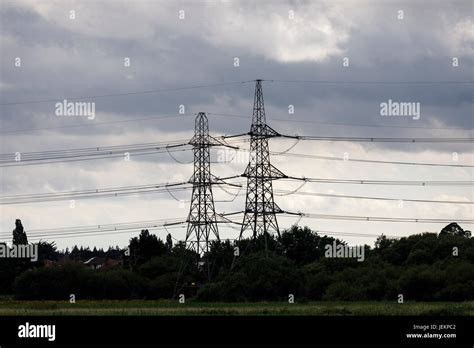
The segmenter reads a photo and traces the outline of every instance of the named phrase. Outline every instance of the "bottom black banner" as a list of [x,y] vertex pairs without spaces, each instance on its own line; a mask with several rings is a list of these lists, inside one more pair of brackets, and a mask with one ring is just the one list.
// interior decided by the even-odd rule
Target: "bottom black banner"
[[135,346],[148,344],[159,345],[242,345],[255,344],[260,345],[321,345],[345,345],[372,344],[428,346],[447,345],[472,347],[474,340],[474,317],[394,317],[316,316],[255,316],[251,317],[245,316],[178,316],[156,317],[138,316],[108,317],[104,316],[48,317],[0,317],[0,348],[30,345],[40,346],[69,346],[119,345]]

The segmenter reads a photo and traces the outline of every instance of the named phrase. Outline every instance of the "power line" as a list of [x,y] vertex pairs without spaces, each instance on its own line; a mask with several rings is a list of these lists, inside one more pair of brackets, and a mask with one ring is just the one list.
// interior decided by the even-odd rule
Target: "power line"
[[[181,140],[166,143],[161,142],[157,143],[133,144],[73,149],[40,151],[35,152],[13,153],[0,154],[0,167],[10,167],[32,165],[47,163],[58,163],[79,161],[122,157],[127,153],[135,156],[142,155],[147,155],[167,152],[190,151],[189,144]],[[459,167],[472,168],[474,165],[456,164],[424,163],[420,162],[384,161],[380,160],[339,158],[340,157],[314,155],[288,152],[270,152],[275,155],[328,160],[339,160],[369,163],[375,163],[428,166]],[[390,141],[389,139],[383,138],[364,138],[360,141]],[[344,141],[348,141],[348,138],[333,137],[331,140]],[[283,136],[290,138],[295,138],[298,140],[306,140],[299,136]],[[242,136],[238,135],[222,136],[221,138],[230,138]],[[396,138],[396,141],[403,141],[408,142],[406,138]],[[467,139],[456,138],[454,141],[466,141]],[[250,152],[247,149],[235,148],[243,151]],[[443,142],[441,138],[437,138],[437,140]],[[235,139],[230,141],[235,144]],[[419,138],[419,141],[427,140]],[[21,157],[17,161],[17,155]],[[238,143],[243,140],[237,140]]]
[[[1,103],[0,106],[20,105],[50,102],[56,102],[59,100],[71,100],[92,99],[127,96],[149,94],[176,91],[188,90],[204,88],[243,84],[257,81],[255,80],[249,80],[247,81],[239,81],[218,83],[214,83],[197,85],[171,88],[155,89],[140,91],[130,92],[114,93],[98,95],[93,95],[77,97],[64,97],[51,99],[29,100]],[[310,80],[292,80],[271,79],[267,80],[260,80],[263,81],[273,82],[296,83],[329,84],[375,84],[414,85],[439,84],[470,84],[474,81],[350,81]]]
[[[393,217],[362,216],[356,215],[345,215],[323,214],[304,213],[302,212],[294,213],[281,211],[283,213],[294,216],[301,216],[306,218],[323,219],[338,220],[342,221],[347,220],[357,221],[378,222],[397,222],[420,223],[450,223],[454,221],[461,223],[471,224],[474,223],[474,220],[468,219],[459,219],[455,218],[447,219],[421,218]],[[242,212],[236,212],[234,213],[221,214],[224,216],[229,215],[235,215],[244,213]]]
[[346,195],[312,192],[301,192],[299,191],[295,192],[287,190],[274,190],[282,195],[286,195],[289,193],[299,195],[317,196],[333,198],[345,198],[356,199],[371,200],[394,201],[398,202],[402,201],[404,202],[427,203],[454,204],[474,204],[474,202],[470,201],[460,201],[438,200],[411,199],[403,198],[376,197],[368,196]]
[[[114,190],[100,191],[99,190],[80,193],[74,193],[52,194],[39,197],[14,197],[5,199],[4,197],[0,197],[0,205],[7,205],[31,203],[40,203],[56,201],[62,201],[70,199],[78,200],[85,199],[115,197],[131,195],[154,193],[166,193],[170,191],[165,189],[173,185],[158,185],[154,186],[150,186],[145,186],[142,188],[136,189],[133,187],[123,189],[119,188]],[[190,187],[184,187],[180,188],[175,188],[171,191],[180,191],[190,189]]]
[[[47,235],[34,235],[30,238],[28,237],[29,240],[56,239],[69,238],[87,237],[103,235],[129,233],[133,233],[140,229],[157,230],[167,231],[167,229],[182,228],[182,226],[174,226],[155,225],[142,228],[123,228],[115,229],[111,231],[107,231],[101,232],[102,231],[71,233],[60,233],[51,235],[45,234]],[[7,236],[2,238],[8,238]]]
[[[95,236],[103,235],[107,235],[114,234],[112,235],[127,233],[133,233],[138,229],[127,229],[129,230],[119,231],[106,232],[98,233],[88,233],[86,234],[82,233],[70,235],[70,234],[59,235],[55,235],[53,239],[74,238],[81,238]],[[149,228],[147,229],[152,230],[152,231],[157,229],[163,231],[167,231],[167,229],[176,228],[183,228],[180,226],[172,226],[168,227],[164,226],[158,226]],[[34,237],[30,239],[33,240],[52,239],[53,237],[50,237],[47,236],[43,237]],[[174,240],[178,241],[176,238],[172,237]]]
[[[117,154],[115,155],[91,156],[72,159],[67,159],[51,160],[25,163],[21,162],[16,162],[19,164],[12,164],[0,165],[0,168],[9,167],[27,166],[36,165],[46,164],[61,163],[76,162],[96,160],[103,159],[120,158],[124,158],[126,154]],[[134,152],[133,155],[134,157],[148,155],[165,153],[169,153],[169,150],[158,150],[156,151],[152,151]],[[175,149],[170,152],[175,152],[186,151],[190,149]]]
[[[469,143],[474,142],[474,138],[463,138],[459,137],[455,138],[424,138],[390,137],[350,137],[328,136],[304,135],[287,135],[276,133],[272,134],[273,139],[278,137],[302,140],[329,141],[358,142],[369,142],[376,143],[374,142],[393,143]],[[250,133],[244,133],[238,135],[222,136],[223,139],[251,135]]]
[[[439,167],[450,167],[469,168],[473,168],[474,165],[462,164],[451,164],[437,163],[415,162],[391,161],[376,160],[366,159],[350,158],[331,156],[316,155],[299,153],[289,152],[288,151],[295,147],[299,141],[297,138],[297,142],[292,145],[287,149],[281,152],[273,151],[270,152],[271,155],[313,159],[328,160],[335,160],[353,162],[386,164],[405,165],[432,166]],[[239,151],[243,152],[250,153],[250,150],[246,149],[239,148]],[[232,162],[233,159],[229,161]]]
[[[301,185],[298,189],[294,190],[288,190],[280,189],[274,190],[275,195],[280,196],[286,196],[294,194],[299,195],[318,196],[332,198],[346,198],[353,199],[372,200],[391,201],[398,202],[402,201],[404,202],[423,203],[446,204],[474,204],[474,202],[470,201],[437,200],[421,199],[401,198],[385,197],[363,196],[353,195],[333,194],[316,192],[298,191],[302,187]],[[242,196],[244,195],[239,193],[235,196]]]
[[[96,225],[76,226],[63,228],[35,229],[27,231],[29,239],[35,239],[68,238],[100,235],[105,234],[123,233],[120,231],[131,231],[145,229],[174,228],[180,227],[180,225],[173,226],[172,223],[177,223],[183,220],[179,218],[169,218],[171,219],[147,220],[143,221],[108,224]],[[343,220],[365,221],[374,222],[400,222],[423,223],[449,223],[454,221],[468,224],[472,224],[474,221],[465,219],[430,219],[408,218],[399,217],[395,218],[391,217],[380,217],[345,215],[315,214],[298,213],[293,213],[290,215],[298,215],[305,218],[318,219]],[[367,234],[354,232],[341,232],[318,230],[314,232],[319,232],[337,234],[343,234],[349,236],[372,236],[377,237],[378,235]],[[11,232],[0,232],[0,238],[6,239],[12,236]],[[220,215],[232,215],[241,214],[242,212],[222,214]],[[403,236],[393,236],[394,238]]]
[[368,159],[348,158],[329,156],[315,155],[296,153],[291,152],[278,154],[277,152],[272,152],[273,155],[279,156],[283,156],[303,158],[317,159],[326,160],[337,160],[350,162],[373,163],[385,164],[406,165],[426,166],[447,167],[474,168],[474,165],[462,164],[452,164],[434,163],[412,162],[395,161],[373,160]]
[[[331,235],[339,236],[360,237],[370,237],[377,238],[381,236],[381,234],[366,233],[350,232],[337,231],[323,230],[313,230],[314,233],[320,234]],[[388,238],[397,238],[395,239],[402,238],[406,237],[408,236],[390,235],[382,234]],[[223,240],[225,240],[234,241],[239,239],[233,239],[227,238]]]
[[[176,228],[181,226],[166,226],[163,224],[159,224],[164,220],[156,220],[155,222],[142,224],[131,223],[127,226],[123,224],[111,225],[107,225],[107,227],[94,229],[86,228],[82,230],[81,229],[69,230],[62,230],[60,229],[49,232],[35,233],[31,231],[28,232],[28,239],[56,238],[60,238],[84,236],[91,236],[107,234],[124,233],[124,231],[134,231],[144,229]],[[2,234],[0,237],[5,239],[11,237],[11,233],[2,232]]]
[[462,223],[466,223],[470,224],[474,223],[474,220],[468,219],[437,219],[415,218],[393,217],[383,217],[365,216],[343,215],[320,214],[304,213],[300,213],[304,217],[318,219],[344,220],[360,221],[381,222],[399,222],[422,223],[450,223],[454,221]]
[[[58,228],[36,229],[32,229],[26,232],[32,235],[37,235],[47,233],[64,232],[95,231],[114,230],[120,228],[141,228],[152,227],[157,224],[170,222],[181,221],[181,218],[167,218],[169,219],[164,219],[146,220],[130,222],[110,223],[104,224],[84,225],[64,227]],[[12,232],[0,232],[2,235],[10,233]]]
[[[130,229],[120,229],[106,232],[94,231],[90,232],[68,233],[59,233],[52,235],[32,235],[27,238],[30,240],[35,240],[35,241],[52,239],[75,238],[93,237],[101,235],[109,235],[137,233],[135,232],[141,228],[132,228]],[[329,235],[352,237],[369,237],[376,238],[380,236],[380,234],[376,234],[352,232],[335,231],[323,230],[314,230],[315,233]],[[186,227],[183,225],[169,226],[159,225],[154,226],[148,226],[147,229],[151,231],[168,231],[168,229],[182,229]],[[401,238],[405,236],[385,235],[386,237],[391,238]],[[3,236],[2,238],[6,239],[11,237],[11,232],[10,235]],[[236,241],[236,239],[225,238],[224,240]],[[175,241],[179,241],[178,239],[172,236]]]
[[[274,190],[275,195],[280,196],[286,196],[294,194],[299,195],[318,196],[332,198],[347,198],[351,199],[374,200],[401,202],[425,203],[444,204],[474,204],[474,202],[470,201],[437,200],[420,199],[385,197],[363,196],[355,195],[351,195],[335,194],[315,192],[299,191],[302,186],[301,185],[298,189],[294,190],[290,190],[278,189]],[[242,196],[245,194],[238,193],[234,196]],[[230,189],[236,189],[231,187]]]
[[[73,199],[83,199],[94,198],[115,197],[129,195],[153,193],[187,190],[192,187],[181,187],[190,184],[190,182],[173,182],[171,183],[149,184],[128,186],[90,189],[44,193],[40,193],[13,195],[6,195],[0,196],[0,205],[6,205],[28,203],[37,203]],[[216,185],[228,184],[232,187],[241,187],[235,184],[229,184],[225,181],[239,176],[232,176],[230,177],[222,177],[224,178],[213,177],[213,184]],[[194,186],[199,187],[200,185],[196,183]]]
[[[131,144],[108,146],[102,146],[86,148],[81,148],[58,150],[51,150],[31,152],[18,152],[21,156],[20,161],[46,160],[48,159],[67,158],[77,156],[85,156],[99,154],[113,154],[119,152],[128,151],[126,152],[141,150],[149,150],[170,148],[189,145],[185,142],[181,141],[173,141],[166,143],[161,142],[138,144]],[[4,154],[0,154],[0,159],[2,162],[15,161],[15,153],[8,153]]]
[[150,120],[155,120],[173,118],[187,116],[191,116],[194,114],[171,114],[169,115],[163,115],[150,117],[129,119],[112,121],[98,122],[83,124],[79,124],[69,125],[54,127],[48,127],[40,128],[26,129],[8,130],[0,131],[0,134],[12,133],[27,132],[39,131],[44,130],[50,130],[72,128],[84,127],[95,126],[108,125],[113,124],[134,122]]
[[93,99],[113,97],[118,97],[135,95],[150,94],[166,92],[175,91],[188,90],[213,87],[217,87],[221,86],[243,84],[255,81],[254,79],[250,81],[243,81],[220,83],[206,84],[190,86],[172,88],[160,89],[155,89],[143,91],[131,92],[117,93],[98,95],[94,95],[78,97],[64,97],[51,99],[47,99],[28,101],[20,101],[14,102],[0,103],[0,106],[20,105],[29,104],[41,103],[48,102],[57,102],[64,99],[69,100],[74,100]]
[[[157,193],[166,191],[159,189],[166,189],[181,190],[180,186],[190,184],[187,182],[175,182],[171,183],[151,184],[105,188],[99,188],[82,190],[64,191],[48,193],[39,193],[15,195],[6,195],[0,196],[0,205],[40,202],[44,202],[76,198],[74,199],[113,197],[125,195],[149,193]],[[471,186],[473,182],[467,181],[406,181],[396,180],[392,181],[388,180],[348,179],[310,178],[300,177],[286,177],[281,180],[296,180],[310,182],[341,184],[387,185],[429,186]],[[400,200],[416,202],[437,203],[472,204],[471,202],[439,200],[422,200],[395,198],[389,198],[360,196],[338,195],[319,193],[312,193],[308,192],[304,194],[309,194],[332,197],[369,199],[392,200]],[[236,178],[240,176],[230,176],[232,177],[218,178],[217,184],[227,184],[226,180]],[[280,193],[292,193],[292,191],[279,190]]]
[[79,196],[61,197],[56,197],[41,199],[20,200],[4,202],[0,202],[0,205],[13,205],[17,204],[40,203],[44,203],[51,202],[62,201],[70,199],[76,200],[89,199],[117,197],[138,195],[151,194],[156,194],[167,193],[171,195],[172,192],[182,192],[191,189],[191,187],[185,187],[181,188],[175,188],[171,190],[166,188],[162,189],[152,189],[136,191],[128,192],[122,192],[103,194],[83,195]]
[[282,137],[303,140],[326,141],[363,142],[406,143],[469,143],[474,142],[474,138],[412,138],[392,137],[381,138],[373,137],[335,137],[321,136],[293,135],[281,135]]
[[472,84],[474,81],[388,81],[390,80],[381,81],[383,80],[377,81],[362,80],[356,81],[342,80],[336,81],[338,80],[295,80],[273,79],[267,79],[261,81],[273,82],[294,83],[326,84],[372,84],[377,85],[381,84],[406,85],[416,85],[439,84]]
[[[113,197],[148,194],[169,193],[187,191],[192,187],[172,187],[175,185],[184,185],[189,183],[184,182],[182,183],[158,184],[135,186],[118,187],[106,189],[95,189],[80,191],[67,191],[59,192],[24,195],[0,196],[0,205],[6,205],[32,203],[39,203],[57,201],[63,201],[69,199],[87,199]],[[397,198],[333,194],[314,192],[295,191],[279,189],[274,191],[277,196],[287,196],[292,194],[333,198],[344,198],[370,200],[423,203],[448,204],[474,204],[474,202],[468,201],[435,200],[421,199]],[[244,195],[246,194],[238,192],[231,201],[234,201],[235,197]],[[180,201],[176,198],[172,195],[175,200]],[[238,188],[239,192],[242,189]]]
[[[388,161],[352,158],[345,158],[333,156],[325,156],[288,152],[282,153],[272,151],[271,154],[275,156],[279,156],[314,159],[327,160],[333,160],[353,162],[402,165],[423,166],[443,167],[464,168],[473,168],[474,165],[462,164],[427,163],[419,162]],[[29,159],[26,164],[24,161],[2,161],[0,158],[0,167],[11,167],[58,163],[62,163],[102,159],[123,158],[125,150],[121,151],[114,151],[118,154],[90,154],[86,157],[71,155],[56,157],[58,159],[43,159],[45,158]],[[133,154],[133,157],[156,154],[168,153],[173,160],[182,164],[191,164],[177,160],[171,153],[191,151],[191,148],[185,148],[185,144],[180,148],[164,147],[160,150],[138,149],[134,150],[129,154]],[[238,149],[243,152],[250,152],[246,149]],[[74,159],[69,159],[72,157],[79,157]],[[215,161],[211,163],[223,163]],[[233,162],[231,160],[227,162]]]
[[[412,126],[407,126],[385,125],[378,125],[360,124],[337,122],[329,122],[306,120],[291,119],[277,118],[271,118],[268,120],[280,122],[297,123],[314,124],[325,125],[347,126],[354,127],[363,127],[386,128],[414,129],[444,130],[473,131],[468,129],[453,127],[434,127]],[[249,119],[249,116],[245,115],[235,114],[215,113],[206,113],[212,116],[216,116],[231,117],[236,118]]]
[[472,181],[427,181],[405,180],[377,180],[355,179],[342,179],[316,178],[294,177],[287,177],[287,179],[296,180],[301,180],[309,182],[327,183],[342,184],[354,184],[377,185],[396,185],[419,186],[471,186],[473,185]]
[[[91,127],[114,124],[136,122],[154,120],[166,119],[191,116],[196,114],[166,114],[151,117],[135,118],[112,121],[98,122],[51,127],[25,129],[7,130],[0,130],[0,134],[28,132],[47,130],[74,128]],[[352,127],[375,128],[388,128],[411,129],[443,130],[468,131],[472,131],[472,130],[456,127],[434,127],[412,126],[382,125],[361,124],[338,122],[331,122],[307,120],[276,118],[271,118],[270,121],[293,123],[313,124],[324,125],[347,126]],[[235,114],[230,114],[215,112],[210,113],[205,113],[209,116],[216,116],[236,118],[249,119],[249,115]]]
[[[172,118],[189,116],[193,116],[195,114],[171,114],[169,115],[164,115],[149,117],[128,119],[122,120],[89,123],[85,124],[78,124],[54,127],[49,127],[26,129],[6,130],[0,132],[2,134],[28,132],[47,130],[74,128],[89,127],[114,124],[134,122],[165,119]],[[472,131],[472,130],[456,127],[434,127],[412,126],[381,125],[359,124],[339,122],[329,122],[293,119],[271,118],[271,121],[281,122],[296,123],[343,126],[373,128],[389,128],[412,129],[443,130],[468,131]],[[233,114],[217,113],[213,112],[206,115],[229,117],[247,119],[250,117],[246,115]]]
[[[319,233],[322,234],[339,236],[354,237],[364,237],[377,238],[381,236],[380,234],[361,233],[353,232],[332,231],[324,230],[314,230],[315,233]],[[393,238],[395,239],[402,238],[405,236],[387,235],[383,235],[389,238]]]
[[[107,146],[62,150],[54,150],[33,152],[0,154],[0,167],[11,167],[44,164],[83,161],[112,158],[122,158],[126,155],[140,156],[154,154],[187,151],[193,149],[188,143],[183,140],[178,140],[167,143],[161,142],[157,143],[137,144]],[[229,143],[243,142],[242,140],[229,141]],[[19,160],[15,160],[18,154],[20,156]],[[175,161],[177,160],[170,155]]]
[[[462,164],[425,163],[421,162],[410,162],[394,161],[372,160],[368,159],[346,158],[348,159],[334,156],[323,156],[289,152],[287,153],[271,152],[272,155],[277,156],[326,160],[335,160],[351,162],[386,164],[422,166],[446,167],[463,168],[473,168],[474,165]],[[10,161],[11,164],[2,164],[0,159],[0,167],[10,167],[36,165],[44,164],[73,162],[95,160],[100,159],[123,158],[124,154],[120,153],[116,155],[104,155],[90,156],[86,159],[81,157],[76,159],[65,160],[71,156],[60,157],[65,159],[40,161],[24,163],[23,161],[17,162]],[[182,164],[189,164],[192,162],[186,163],[178,160],[170,153],[191,151],[191,148],[170,149],[170,147],[165,147],[166,151],[158,150],[155,151],[145,150],[138,152],[133,151],[133,157],[156,154],[168,153],[173,160]],[[249,150],[242,149],[239,151],[249,152]],[[215,161],[211,163],[223,163]],[[233,162],[231,160],[227,162]]]

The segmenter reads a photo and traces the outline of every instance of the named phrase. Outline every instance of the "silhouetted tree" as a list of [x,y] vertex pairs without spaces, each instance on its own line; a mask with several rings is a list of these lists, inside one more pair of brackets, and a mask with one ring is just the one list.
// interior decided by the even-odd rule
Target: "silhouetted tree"
[[15,223],[16,227],[13,231],[13,238],[12,243],[17,245],[20,244],[28,244],[27,236],[25,232],[20,219],[16,219]]
[[471,236],[471,232],[467,230],[462,229],[458,224],[453,222],[444,227],[440,232],[440,235],[457,235],[465,237],[469,237]]
[[138,238],[134,237],[130,240],[129,247],[130,253],[130,257],[127,261],[128,265],[132,268],[138,267],[151,259],[152,257],[164,255],[166,253],[167,249],[164,243],[153,234],[150,234],[148,230],[144,228],[141,232]]
[[303,228],[295,225],[289,229],[284,231],[281,236],[280,243],[284,255],[299,265],[303,264],[307,264],[316,260],[323,256],[325,251],[325,244],[333,244],[334,238],[325,236],[321,237],[315,232],[311,231],[311,229],[307,227]]
[[74,261],[79,261],[81,256],[79,248],[78,248],[76,244],[72,249],[70,253],[70,259]]
[[36,244],[38,244],[38,252],[39,260],[57,260],[59,255],[58,251],[57,253],[55,242],[52,242],[40,241]]
[[220,240],[214,240],[210,242],[209,254],[207,255],[210,263],[211,277],[213,278],[218,277],[219,273],[224,272],[230,269],[234,255],[234,247],[229,240],[222,241]]
[[166,248],[168,252],[169,253],[170,253],[173,247],[172,237],[171,234],[168,233],[168,234],[166,238]]
[[376,238],[375,247],[377,249],[385,249],[389,247],[394,241],[394,239],[390,239],[385,235],[383,234]]

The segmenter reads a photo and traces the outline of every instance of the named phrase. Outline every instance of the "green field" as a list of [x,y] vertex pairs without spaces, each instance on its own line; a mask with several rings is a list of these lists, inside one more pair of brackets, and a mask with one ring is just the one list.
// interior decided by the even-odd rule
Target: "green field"
[[189,301],[184,304],[180,304],[176,301],[165,300],[159,301],[144,301],[140,300],[126,301],[78,301],[74,304],[64,301],[26,301],[0,300],[0,316],[63,315],[153,315],[248,315],[370,315],[458,315],[469,316],[474,315],[474,302],[409,302],[402,304],[394,302],[309,302],[292,304],[281,302],[230,303],[206,303]]

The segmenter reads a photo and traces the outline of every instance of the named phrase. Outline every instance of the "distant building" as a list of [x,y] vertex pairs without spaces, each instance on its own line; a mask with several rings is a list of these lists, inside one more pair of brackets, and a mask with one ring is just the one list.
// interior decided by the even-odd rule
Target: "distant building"
[[92,269],[99,269],[103,267],[105,263],[105,258],[101,257],[93,257],[83,263],[83,264]]
[[91,269],[111,268],[121,266],[122,264],[122,260],[109,258],[101,257],[95,256],[97,257],[93,257],[86,261],[84,263],[85,266]]

